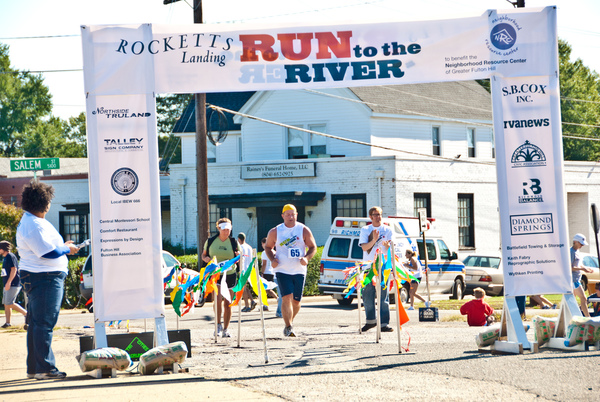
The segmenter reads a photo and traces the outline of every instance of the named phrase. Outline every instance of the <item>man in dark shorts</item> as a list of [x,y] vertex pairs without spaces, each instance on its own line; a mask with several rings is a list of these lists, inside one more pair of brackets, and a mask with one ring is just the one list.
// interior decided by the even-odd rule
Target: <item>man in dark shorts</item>
[[285,324],[284,337],[295,337],[296,335],[293,329],[293,321],[300,309],[302,296],[308,263],[315,253],[317,248],[314,238],[310,229],[301,223],[297,222],[297,211],[295,205],[288,204],[283,207],[282,216],[284,222],[269,231],[264,250],[275,272],[282,302],[282,313]]

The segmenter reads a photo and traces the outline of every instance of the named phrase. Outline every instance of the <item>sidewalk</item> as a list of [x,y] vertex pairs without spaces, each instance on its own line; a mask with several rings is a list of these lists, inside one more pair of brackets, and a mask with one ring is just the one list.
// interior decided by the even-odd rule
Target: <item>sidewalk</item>
[[64,363],[59,369],[67,373],[67,378],[63,380],[38,380],[26,378],[26,335],[24,331],[13,332],[2,330],[0,334],[0,344],[5,345],[0,356],[0,400],[5,401],[74,400],[97,401],[129,401],[134,400],[145,401],[160,400],[164,401],[183,400],[230,400],[234,401],[271,400],[281,400],[272,396],[232,385],[228,382],[211,381],[199,376],[187,374],[169,374],[144,376],[122,372],[118,372],[117,378],[94,379],[84,374],[72,353],[79,350],[78,342],[54,336],[53,349],[58,361]]

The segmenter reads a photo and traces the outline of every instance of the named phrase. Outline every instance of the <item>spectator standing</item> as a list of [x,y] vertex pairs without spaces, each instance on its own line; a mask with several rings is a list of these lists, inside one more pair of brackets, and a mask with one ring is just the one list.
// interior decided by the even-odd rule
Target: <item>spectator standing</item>
[[579,233],[573,237],[573,245],[570,250],[573,287],[574,296],[579,297],[581,310],[584,315],[588,317],[590,316],[587,305],[587,299],[585,295],[585,289],[582,288],[581,282],[582,272],[591,273],[594,271],[590,268],[583,266],[581,257],[579,251],[582,247],[588,245],[585,236]]
[[[363,250],[363,261],[368,262],[373,261],[376,255],[377,249],[381,248],[383,253],[387,253],[393,234],[391,230],[388,226],[382,224],[382,209],[376,206],[369,209],[369,216],[372,223],[361,228],[359,239],[359,245]],[[363,287],[362,296],[363,303],[365,307],[366,319],[366,323],[362,329],[363,332],[368,330],[377,326],[377,322],[375,308],[376,288],[371,282]],[[393,328],[389,326],[390,317],[389,308],[389,298],[387,286],[381,292],[379,307],[381,326],[381,332],[393,332]]]
[[68,271],[68,254],[73,255],[79,250],[70,240],[65,242],[59,233],[45,217],[50,208],[54,192],[54,187],[33,179],[29,184],[25,185],[22,192],[22,207],[25,211],[17,228],[17,246],[21,258],[20,265],[21,283],[28,298],[27,363],[27,377],[40,380],[47,379],[63,379],[67,374],[57,369],[54,355],[51,346],[54,328],[58,319],[64,291],[64,280]]
[[[252,258],[252,250],[251,246],[246,243],[246,235],[242,232],[240,232],[237,237],[243,259],[243,263],[241,266],[241,271],[242,273],[246,271],[250,265]],[[257,303],[253,299],[252,292],[250,289],[250,285],[251,284],[247,283],[244,289],[243,296],[245,307],[240,311],[245,312],[250,312],[255,308]],[[251,278],[248,280],[254,281],[256,278]]]
[[[263,252],[261,257],[261,276],[267,281],[272,282],[276,282],[275,277],[274,271],[269,260],[264,252]],[[276,312],[276,316],[281,317],[281,300],[279,300],[278,295],[271,289],[266,291],[268,297],[276,298],[278,302],[278,307]],[[264,251],[266,243],[266,238],[262,238],[261,243]],[[263,306],[263,310],[267,311],[269,310],[268,306]]]
[[[0,254],[3,258],[2,272],[3,288],[3,301],[5,309],[5,313],[6,321],[2,328],[8,328],[12,326],[11,321],[11,310],[14,310],[22,314],[26,317],[27,311],[16,302],[17,297],[21,290],[20,277],[18,271],[18,261],[16,256],[11,252],[12,246],[11,242],[5,241],[0,241]],[[28,329],[27,322],[23,328]]]

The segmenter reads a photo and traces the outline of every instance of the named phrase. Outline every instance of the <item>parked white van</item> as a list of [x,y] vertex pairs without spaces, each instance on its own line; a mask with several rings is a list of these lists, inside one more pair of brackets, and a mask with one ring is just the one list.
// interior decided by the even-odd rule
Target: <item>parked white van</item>
[[[344,298],[343,292],[347,286],[345,282],[343,270],[362,261],[363,249],[358,245],[361,228],[371,223],[370,218],[336,217],[330,229],[330,234],[322,253],[320,268],[319,290],[325,294],[330,294],[342,305],[350,305],[355,297]],[[465,286],[465,266],[457,257],[456,252],[451,252],[440,234],[432,228],[426,232],[426,242],[428,254],[429,280],[431,294],[451,293],[451,299],[462,299]],[[420,261],[424,265],[424,248],[418,218],[390,216],[382,219],[382,224],[387,225],[392,229],[395,254],[403,261],[406,249],[412,249],[416,242]],[[409,283],[403,283],[400,297],[403,302],[408,298]],[[423,275],[422,285],[419,289],[419,294],[426,295],[425,280]]]

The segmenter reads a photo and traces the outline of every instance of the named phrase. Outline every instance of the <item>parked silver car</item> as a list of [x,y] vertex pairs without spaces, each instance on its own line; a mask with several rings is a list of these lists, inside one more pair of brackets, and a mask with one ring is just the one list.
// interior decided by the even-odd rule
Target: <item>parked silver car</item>
[[[90,254],[87,258],[80,276],[80,283],[79,287],[81,295],[88,300],[92,297],[93,290],[92,267],[92,259]],[[161,255],[162,255],[161,265],[163,277],[166,277],[172,270],[175,265],[181,266],[181,263],[170,253],[163,250]],[[170,301],[170,296],[171,292],[175,286],[175,280],[172,280],[165,290],[164,292],[165,296],[165,301]],[[199,291],[196,298],[197,302],[196,306],[200,307],[204,304],[204,300]],[[187,268],[183,268],[184,272],[192,277],[198,275],[199,273],[193,270]]]
[[503,269],[501,261],[501,257],[497,256],[483,255],[470,255],[464,259],[466,282],[466,293],[472,293],[475,288],[480,287],[484,289],[487,295],[494,296],[498,296],[503,294]]

